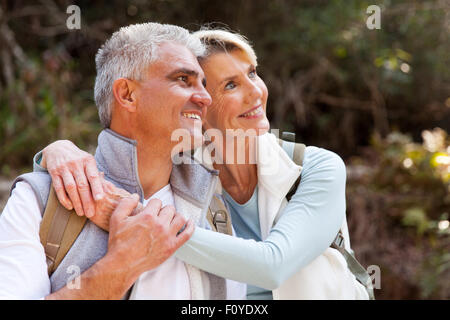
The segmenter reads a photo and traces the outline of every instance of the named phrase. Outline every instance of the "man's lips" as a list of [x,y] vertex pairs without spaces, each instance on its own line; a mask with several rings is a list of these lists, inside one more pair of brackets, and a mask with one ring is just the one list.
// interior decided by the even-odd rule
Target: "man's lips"
[[182,111],[181,114],[183,117],[196,120],[201,120],[202,118],[202,112],[197,110],[184,110],[186,111]]

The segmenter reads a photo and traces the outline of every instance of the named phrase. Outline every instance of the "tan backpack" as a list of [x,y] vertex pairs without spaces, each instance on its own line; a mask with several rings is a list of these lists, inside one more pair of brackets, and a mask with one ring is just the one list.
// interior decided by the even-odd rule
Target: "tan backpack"
[[[62,206],[57,198],[55,190],[51,187],[45,211],[44,212],[39,232],[41,244],[43,245],[46,256],[46,260],[48,269],[48,274],[51,275],[59,265],[81,232],[87,220],[85,216],[78,216],[74,210],[69,211],[63,206]],[[214,196],[209,207],[207,215],[207,219],[212,227],[213,231],[222,233],[232,235],[231,219],[225,206],[221,200]]]

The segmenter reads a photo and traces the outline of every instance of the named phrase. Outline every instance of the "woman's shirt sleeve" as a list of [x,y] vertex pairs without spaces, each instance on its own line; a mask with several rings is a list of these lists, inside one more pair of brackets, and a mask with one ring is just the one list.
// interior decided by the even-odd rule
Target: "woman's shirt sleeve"
[[199,268],[225,278],[272,290],[277,288],[297,271],[311,262],[329,247],[336,235],[344,220],[346,207],[345,198],[346,171],[344,162],[337,154],[321,148],[313,147],[307,147],[305,151],[301,181],[295,193],[283,211],[278,221],[264,241],[247,240],[218,233],[205,229],[197,228],[191,238],[175,253],[176,257]]

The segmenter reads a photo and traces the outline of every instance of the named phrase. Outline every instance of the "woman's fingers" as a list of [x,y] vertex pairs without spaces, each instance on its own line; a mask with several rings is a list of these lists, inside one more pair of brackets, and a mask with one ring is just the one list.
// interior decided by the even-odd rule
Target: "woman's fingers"
[[169,225],[173,219],[176,213],[175,207],[171,205],[166,205],[168,206],[164,206],[159,212],[158,216],[161,217],[165,224]]
[[84,171],[82,167],[78,167],[74,169],[73,174],[77,187],[78,193],[80,197],[83,210],[86,217],[91,218],[95,213],[95,204],[91,193],[91,189],[89,183],[87,179]]
[[85,172],[90,185],[92,191],[92,195],[96,202],[97,201],[103,199],[104,196],[102,184],[102,177],[100,174],[96,165],[95,159],[92,157],[86,161],[85,168]]
[[170,224],[170,226],[175,233],[176,234],[178,234],[182,228],[186,225],[187,221],[180,213],[176,213]]
[[71,173],[67,170],[66,170],[61,174],[62,178],[66,192],[67,192],[75,210],[78,215],[81,216],[85,215],[84,212],[82,204],[79,196],[77,187],[74,179]]
[[57,197],[61,204],[68,210],[72,210],[73,208],[72,202],[70,200],[67,196],[66,192],[64,188],[63,182],[60,176],[51,174],[52,178],[53,187],[54,187]]
[[176,246],[178,248],[184,244],[187,240],[189,240],[193,233],[195,229],[195,226],[192,220],[189,219],[185,225],[184,229],[177,235]]

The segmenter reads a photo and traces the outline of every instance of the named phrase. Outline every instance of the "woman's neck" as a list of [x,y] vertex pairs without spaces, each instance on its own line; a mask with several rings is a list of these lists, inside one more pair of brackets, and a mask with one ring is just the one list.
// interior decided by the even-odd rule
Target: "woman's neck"
[[236,138],[226,139],[221,146],[214,145],[214,150],[215,154],[213,158],[215,160],[213,164],[214,168],[219,171],[219,176],[223,189],[237,202],[242,204],[248,201],[253,194],[258,181],[257,176],[256,153],[256,137],[247,137],[240,146]]

